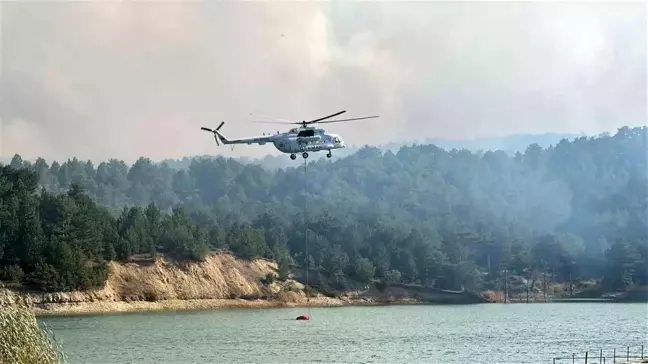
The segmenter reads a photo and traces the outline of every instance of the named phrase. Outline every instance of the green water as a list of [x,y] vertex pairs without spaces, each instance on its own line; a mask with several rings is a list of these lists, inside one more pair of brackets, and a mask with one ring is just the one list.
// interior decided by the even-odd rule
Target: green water
[[449,306],[409,306],[313,308],[311,321],[295,321],[294,317],[307,311],[303,309],[223,309],[195,312],[144,313],[67,317],[48,317],[39,319],[50,327],[62,343],[69,363],[297,363],[516,363],[551,363],[554,356],[602,348],[621,348],[625,345],[646,342],[648,333],[648,304],[590,303],[555,303],[551,304],[496,304]]

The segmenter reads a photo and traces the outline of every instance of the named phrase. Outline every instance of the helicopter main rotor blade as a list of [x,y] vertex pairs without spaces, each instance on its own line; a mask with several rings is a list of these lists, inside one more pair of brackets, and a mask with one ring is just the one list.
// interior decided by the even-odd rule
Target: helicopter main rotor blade
[[[286,121],[282,121],[286,119],[276,119],[272,121],[268,120],[247,120],[247,122],[261,123],[268,124],[289,124],[304,125],[318,123],[328,123],[348,121],[368,119],[372,118],[376,118],[380,116],[373,116],[354,118],[343,119],[324,121],[325,120],[337,116],[346,112],[345,110],[339,112],[320,118],[308,121],[296,122]],[[212,131],[211,129],[204,128],[203,130]]]
[[344,110],[339,112],[338,112],[324,117],[308,121],[302,122],[298,122],[295,124],[305,124],[316,123],[321,121],[341,114],[346,112],[346,110]]
[[342,119],[325,121],[319,122],[322,123],[331,123],[348,121],[361,120],[373,118],[377,118],[380,116],[369,116],[367,117],[352,118],[346,119]]
[[[247,121],[256,123],[273,124],[296,124],[293,122],[289,122],[275,121],[271,121],[253,120],[249,120]],[[297,123],[300,124],[302,123]]]

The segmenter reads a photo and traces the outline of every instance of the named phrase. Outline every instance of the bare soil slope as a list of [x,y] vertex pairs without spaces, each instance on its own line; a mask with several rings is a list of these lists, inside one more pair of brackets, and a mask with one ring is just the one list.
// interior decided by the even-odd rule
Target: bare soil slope
[[379,291],[373,284],[345,292],[335,298],[320,294],[314,295],[312,290],[308,296],[304,291],[304,285],[294,280],[268,282],[264,278],[277,272],[277,263],[266,259],[258,259],[251,261],[241,260],[226,252],[211,253],[201,262],[176,262],[160,257],[154,260],[133,258],[129,263],[110,263],[108,278],[102,288],[81,292],[60,292],[48,293],[20,291],[0,287],[0,305],[16,304],[30,308],[38,315],[58,314],[203,309],[221,307],[275,307],[298,306],[337,306],[354,304],[414,303],[425,302],[466,303],[487,302],[469,293],[456,293],[404,285],[393,285]]
[[[264,283],[263,278],[277,270],[277,263],[263,259],[248,261],[240,260],[228,253],[213,253],[205,258],[204,262],[180,263],[158,258],[154,261],[137,261],[123,264],[110,262],[108,278],[103,288],[82,292],[57,292],[53,293],[27,292],[0,288],[0,304],[22,304],[33,309],[37,314],[111,312],[176,309],[196,309],[218,307],[256,307],[300,305],[308,302],[303,290],[303,285],[293,281]],[[308,299],[313,305],[342,305],[345,301],[319,296]]]

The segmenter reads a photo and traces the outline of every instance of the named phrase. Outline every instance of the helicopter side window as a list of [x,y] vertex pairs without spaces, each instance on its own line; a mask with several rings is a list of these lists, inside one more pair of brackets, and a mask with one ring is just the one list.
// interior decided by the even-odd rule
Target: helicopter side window
[[314,130],[302,130],[304,131],[300,131],[297,136],[300,137],[310,137],[314,136]]

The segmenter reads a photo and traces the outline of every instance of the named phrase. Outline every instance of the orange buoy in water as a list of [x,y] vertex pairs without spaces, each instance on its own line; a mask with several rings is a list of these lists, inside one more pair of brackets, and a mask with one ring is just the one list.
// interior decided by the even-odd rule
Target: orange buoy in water
[[311,318],[307,315],[301,315],[297,317],[296,320],[308,320]]

